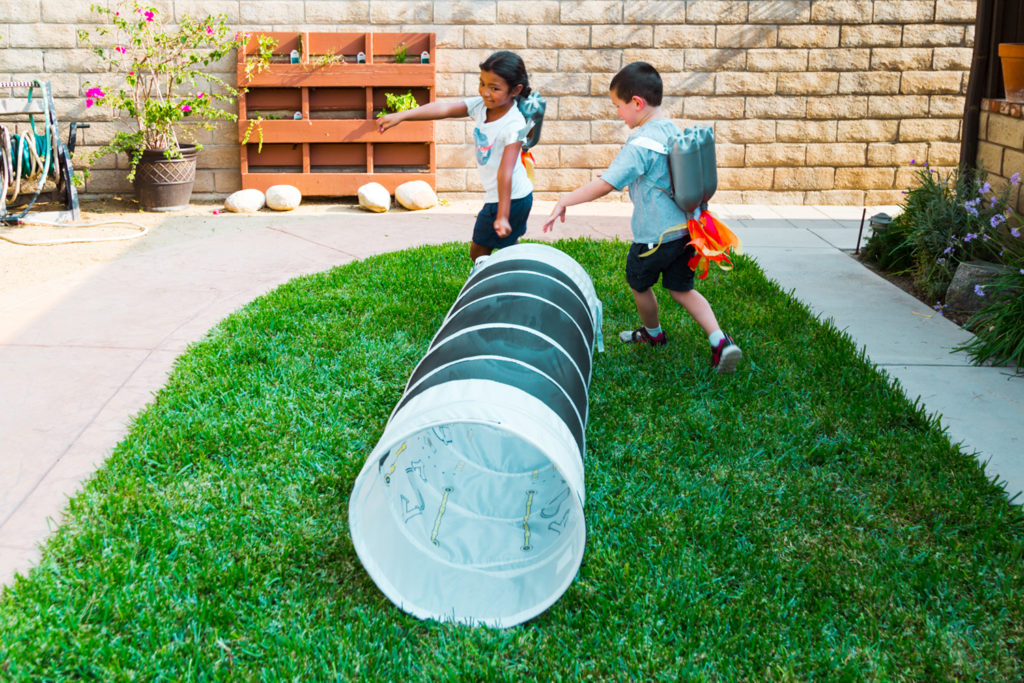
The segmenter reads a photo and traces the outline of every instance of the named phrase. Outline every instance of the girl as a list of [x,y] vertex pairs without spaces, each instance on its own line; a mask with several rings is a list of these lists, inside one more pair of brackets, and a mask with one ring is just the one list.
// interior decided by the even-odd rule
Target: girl
[[526,122],[517,104],[531,93],[524,63],[518,55],[508,51],[498,51],[480,64],[479,96],[453,102],[434,102],[413,109],[385,115],[378,120],[378,129],[381,133],[405,120],[426,120],[469,116],[477,123],[473,132],[476,156],[481,182],[485,191],[484,206],[477,216],[469,256],[474,261],[481,256],[490,254],[494,249],[512,245],[525,233],[527,221],[532,205],[532,184],[521,159],[521,149],[526,131]]

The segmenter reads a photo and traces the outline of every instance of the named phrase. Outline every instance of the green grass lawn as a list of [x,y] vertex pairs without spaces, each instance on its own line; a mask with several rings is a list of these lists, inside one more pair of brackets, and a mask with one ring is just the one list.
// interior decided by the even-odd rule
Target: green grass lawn
[[180,358],[166,386],[135,420],[129,434],[74,501],[36,569],[0,594],[0,680],[196,680],[500,680],[543,679],[871,680],[1018,679],[1024,666],[1024,517],[972,458],[952,446],[935,419],[901,394],[844,335],[766,280],[752,259],[740,258],[733,273],[715,273],[700,286],[746,355],[736,375],[720,378],[709,367],[709,345],[697,326],[674,304],[662,316],[670,344],[657,349],[620,345],[613,335],[638,323],[622,273],[626,243],[579,241],[558,244],[588,270],[605,305],[606,352],[595,356],[586,462],[588,545],[579,576],[554,606],[531,622],[503,631],[421,622],[398,610],[378,591],[357,560],[347,528],[347,501],[355,477],[469,271],[463,243],[376,257],[289,283],[232,315]]

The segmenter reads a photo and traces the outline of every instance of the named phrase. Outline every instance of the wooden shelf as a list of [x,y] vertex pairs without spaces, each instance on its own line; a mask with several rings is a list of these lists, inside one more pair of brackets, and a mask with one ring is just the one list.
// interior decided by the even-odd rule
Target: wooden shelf
[[[411,91],[420,105],[435,101],[436,66],[436,38],[434,33],[268,33],[253,34],[244,50],[239,51],[238,83],[248,90],[239,97],[238,140],[249,140],[240,146],[242,187],[265,190],[275,184],[296,185],[305,196],[352,196],[367,182],[378,182],[392,192],[399,185],[410,180],[424,180],[436,188],[436,166],[433,121],[411,121],[379,134],[376,119],[384,104],[386,93],[402,94]],[[261,72],[246,74],[246,67],[257,54],[259,34],[278,40],[270,62]],[[393,63],[394,48],[405,42],[410,63]],[[287,62],[291,50],[300,51],[300,63]],[[420,63],[420,52],[430,54],[430,63]],[[356,63],[359,52],[365,53],[365,63]]]

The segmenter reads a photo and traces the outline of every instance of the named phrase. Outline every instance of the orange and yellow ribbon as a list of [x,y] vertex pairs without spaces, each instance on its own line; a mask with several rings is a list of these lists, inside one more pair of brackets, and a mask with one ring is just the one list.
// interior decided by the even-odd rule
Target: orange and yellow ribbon
[[[742,254],[742,242],[732,231],[705,210],[699,217],[689,219],[686,225],[690,238],[688,245],[694,246],[695,254],[687,264],[697,274],[699,279],[707,278],[710,262],[714,262],[720,269],[727,271],[734,268],[728,254],[730,250],[736,254]],[[656,246],[639,256],[644,257],[653,253],[660,247],[664,234],[672,230],[680,229],[683,225],[677,225],[663,231]]]

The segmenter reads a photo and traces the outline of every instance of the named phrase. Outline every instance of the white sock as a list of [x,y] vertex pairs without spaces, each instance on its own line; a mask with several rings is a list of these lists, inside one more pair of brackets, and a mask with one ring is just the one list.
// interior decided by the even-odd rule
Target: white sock
[[712,333],[709,337],[709,342],[712,347],[717,347],[720,342],[725,338],[725,334],[719,329]]
[[662,328],[659,324],[659,326],[655,328],[651,328],[645,327],[650,336],[655,338],[662,333]]

